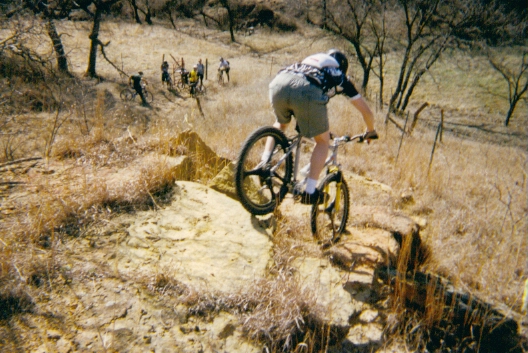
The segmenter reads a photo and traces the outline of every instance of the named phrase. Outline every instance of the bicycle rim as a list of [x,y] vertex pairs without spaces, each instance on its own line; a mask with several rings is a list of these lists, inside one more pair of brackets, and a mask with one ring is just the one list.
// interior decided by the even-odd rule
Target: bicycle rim
[[147,91],[145,91],[145,98],[148,103],[152,103],[153,101],[153,94]]
[[325,199],[323,204],[312,206],[311,219],[311,226],[313,235],[324,245],[329,245],[337,242],[340,238],[342,233],[345,231],[349,213],[349,189],[340,171],[328,175],[324,178],[319,187],[319,191],[325,193]]
[[[291,179],[293,162],[292,155],[285,156],[289,144],[287,139],[281,131],[272,127],[263,127],[254,132],[244,143],[237,162],[235,177],[236,190],[239,199],[243,206],[251,213],[255,215],[264,215],[272,212],[280,203],[288,191],[288,185]],[[274,148],[271,156],[267,163],[261,163],[262,156],[265,149],[265,144],[269,137],[274,141]],[[276,165],[282,158],[284,159],[280,165]],[[277,166],[276,170],[272,171],[274,166]]]
[[128,101],[132,100],[133,96],[133,92],[127,89],[124,89],[120,94],[120,98],[124,101]]

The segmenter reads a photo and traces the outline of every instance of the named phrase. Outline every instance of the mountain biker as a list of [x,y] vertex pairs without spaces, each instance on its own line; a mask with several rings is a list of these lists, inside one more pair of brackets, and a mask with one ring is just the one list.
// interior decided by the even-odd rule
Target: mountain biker
[[144,87],[147,83],[147,82],[143,77],[143,72],[139,70],[138,74],[137,74],[130,76],[129,81],[129,85],[131,85],[139,96],[140,96],[143,104],[145,105],[147,104],[145,96],[143,91]]
[[[285,132],[292,116],[295,116],[302,135],[309,138],[314,138],[316,144],[312,153],[309,173],[305,189],[301,194],[301,202],[305,204],[319,203],[323,201],[322,196],[316,188],[318,179],[327,158],[330,135],[326,105],[331,97],[337,94],[342,94],[348,97],[353,106],[360,112],[367,127],[364,137],[367,141],[378,138],[374,125],[374,116],[366,102],[358,92],[346,74],[348,67],[348,60],[342,52],[333,49],[325,53],[319,53],[306,57],[302,62],[294,64],[280,70],[269,86],[269,94],[271,105],[276,117],[276,121],[273,126]],[[272,139],[268,139],[262,159],[267,162],[274,146]]]
[[182,84],[188,84],[188,78],[189,72],[185,67],[183,63],[182,64],[178,70],[176,71],[180,73],[181,79]]
[[223,71],[226,73],[228,82],[229,82],[230,78],[229,77],[230,65],[229,61],[226,60],[222,57],[220,57],[220,62],[219,66],[218,71]]
[[169,69],[169,65],[167,61],[164,61],[161,66],[162,75],[161,78],[162,83],[166,83],[168,86],[170,81]]
[[199,78],[198,71],[198,64],[194,65],[192,70],[190,71],[189,76],[189,84],[191,88],[191,94],[193,94],[196,86],[198,83]]
[[196,63],[197,68],[198,76],[200,83],[200,87],[203,86],[203,79],[205,70],[204,66],[202,62],[202,61],[201,57],[198,61],[197,65]]

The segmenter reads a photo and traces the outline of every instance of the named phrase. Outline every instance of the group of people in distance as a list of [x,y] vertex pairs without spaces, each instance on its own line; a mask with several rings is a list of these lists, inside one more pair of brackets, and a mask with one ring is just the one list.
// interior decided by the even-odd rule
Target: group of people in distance
[[[195,64],[190,72],[186,70],[182,60],[182,64],[178,70],[182,77],[182,81],[191,87],[191,92],[199,84],[202,88],[205,69],[201,57],[196,64]],[[139,71],[139,72],[129,77],[129,84],[141,98],[143,104],[147,104],[144,93],[144,88],[148,83],[144,77],[143,71]],[[171,86],[171,77],[169,71],[169,64],[167,61],[163,61],[161,68],[162,73],[161,78],[162,83]],[[230,65],[228,61],[221,57],[218,70],[226,73],[227,79],[229,83],[229,77]]]
[[[182,64],[178,70],[182,77],[183,82],[190,85],[191,89],[199,84],[201,86],[203,86],[203,80],[205,71],[205,67],[203,63],[201,57],[196,64],[195,64],[190,72],[186,70],[182,59]],[[161,79],[162,83],[169,84],[170,77],[169,70],[169,65],[167,61],[164,61],[162,65],[161,64],[162,75]],[[229,76],[230,66],[229,62],[221,57],[219,66],[217,71],[222,71],[226,73],[229,82]]]

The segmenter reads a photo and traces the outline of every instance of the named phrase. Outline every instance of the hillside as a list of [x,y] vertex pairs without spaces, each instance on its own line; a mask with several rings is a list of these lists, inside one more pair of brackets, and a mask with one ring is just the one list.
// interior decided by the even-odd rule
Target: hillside
[[[171,341],[155,341],[164,335],[194,343],[180,346],[181,351],[261,351],[265,340],[255,332],[276,332],[265,326],[274,320],[292,320],[273,316],[260,322],[256,318],[265,314],[253,308],[252,316],[232,303],[253,306],[252,295],[266,296],[258,291],[223,297],[213,291],[183,286],[175,265],[169,261],[146,271],[136,257],[129,255],[135,270],[124,269],[115,259],[128,251],[119,239],[141,224],[142,211],[162,215],[172,207],[179,179],[208,185],[229,161],[235,161],[243,141],[255,128],[273,123],[266,89],[275,72],[282,66],[328,48],[345,46],[345,42],[309,26],[294,32],[279,33],[259,28],[250,36],[237,35],[237,43],[230,43],[229,33],[206,28],[192,21],[179,21],[178,31],[160,23],[151,26],[109,21],[102,23],[100,39],[111,43],[104,49],[109,59],[128,75],[143,70],[155,99],[149,108],[118,98],[128,79],[99,55],[96,69],[103,81],[84,78],[89,46],[90,23],[63,21],[57,24],[67,50],[73,79],[61,79],[57,88],[49,83],[32,85],[13,76],[2,80],[2,94],[12,105],[2,122],[4,154],[0,163],[2,255],[2,334],[5,351],[119,351],[170,350]],[[432,256],[420,264],[420,273],[439,274],[469,295],[514,318],[522,331],[521,296],[527,276],[526,178],[527,116],[524,102],[508,128],[501,125],[505,102],[487,89],[490,81],[499,87],[500,77],[486,66],[484,59],[455,53],[456,60],[445,56],[426,79],[411,104],[412,113],[425,101],[431,106],[422,113],[413,135],[401,139],[401,131],[384,121],[386,108],[375,106],[376,89],[366,95],[376,112],[376,124],[382,138],[373,144],[348,146],[342,160],[353,186],[352,205],[363,208],[349,221],[349,233],[341,246],[358,247],[356,236],[372,228],[398,233],[395,223],[371,222],[361,217],[402,216],[419,229],[423,244]],[[374,323],[374,337],[367,340],[332,346],[320,331],[311,332],[328,344],[328,351],[404,351],[422,340],[438,341],[439,331],[447,330],[444,321],[399,307],[395,298],[388,295],[382,311],[379,298],[366,300],[352,323]],[[300,291],[299,287],[280,280],[281,270],[290,268],[289,258],[330,261],[307,231],[308,215],[294,213],[301,206],[284,204],[276,227],[269,238],[272,255],[264,278],[275,280],[258,284],[267,291],[284,295],[272,305],[287,306],[298,296],[304,306],[313,293]],[[185,92],[167,90],[160,82],[161,58],[184,58],[188,67],[200,58],[208,61],[207,94],[195,101]],[[332,131],[357,133],[365,129],[358,114],[343,99],[335,98],[330,105]],[[216,155],[211,165],[201,150],[174,140],[184,131],[194,131]],[[218,57],[228,58],[232,67],[230,83],[220,87],[215,81]],[[174,172],[171,158],[187,156],[195,158],[184,176]],[[444,114],[445,130],[431,162],[431,152],[441,110]],[[161,326],[142,336],[130,326],[142,320],[147,326],[156,321]],[[233,336],[260,340],[252,347],[228,342]],[[49,95],[67,102],[59,113],[55,112]],[[158,304],[146,309],[113,298],[144,301],[142,305]],[[384,183],[391,192],[371,188],[372,179]],[[44,37],[37,49],[49,55],[49,45]],[[144,159],[151,154],[166,156],[149,165]],[[365,288],[359,285],[348,290],[359,298]],[[367,319],[373,301],[379,318]],[[372,291],[378,294],[396,289],[389,285]],[[75,326],[78,332],[61,328],[62,321]],[[498,351],[474,344],[473,351]],[[240,208],[241,218],[249,222],[251,216]],[[142,241],[157,243],[159,234]],[[220,208],[232,199],[208,206]],[[212,339],[203,332],[210,332],[223,339]],[[40,101],[46,109],[30,108]],[[240,248],[257,246],[250,240]],[[195,226],[205,221],[196,215]],[[352,63],[351,76],[359,75]],[[289,340],[277,335],[281,345]],[[129,247],[142,250],[141,243]],[[254,326],[243,326],[244,319]],[[426,328],[413,331],[414,325]],[[459,340],[453,347],[462,347]]]

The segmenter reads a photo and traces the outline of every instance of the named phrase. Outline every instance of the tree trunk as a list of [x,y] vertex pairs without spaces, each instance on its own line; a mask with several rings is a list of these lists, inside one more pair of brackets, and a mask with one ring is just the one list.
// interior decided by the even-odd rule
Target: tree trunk
[[57,59],[57,65],[60,72],[65,73],[69,73],[67,58],[65,52],[64,47],[62,43],[60,35],[57,32],[54,22],[52,18],[48,18],[47,27],[47,31],[50,38],[53,44],[54,49]]
[[152,18],[152,14],[148,0],[146,2],[146,4],[147,10],[145,14],[145,20],[149,25],[153,25]]
[[131,4],[134,14],[134,16],[136,23],[141,24],[142,24],[142,21],[140,20],[138,8],[136,1],[137,0],[129,0],[130,5]]
[[89,37],[91,41],[90,49],[89,54],[89,61],[87,70],[86,75],[90,77],[97,77],[96,70],[97,48],[98,50],[99,41],[98,36],[100,28],[100,24],[102,15],[102,10],[100,7],[96,7],[96,10],[94,15],[93,24],[93,28],[91,33]]
[[231,39],[232,42],[235,42],[234,31],[234,25],[235,27],[234,20],[234,15],[229,5],[228,0],[220,0],[220,1],[222,5],[227,11],[228,13],[229,27]]
[[322,0],[322,28],[325,29],[327,28],[327,5],[326,0]]

